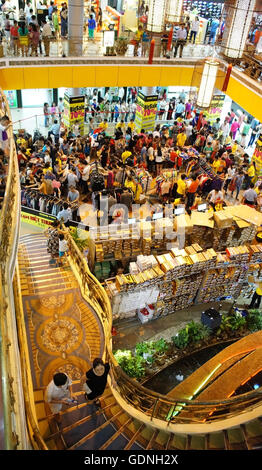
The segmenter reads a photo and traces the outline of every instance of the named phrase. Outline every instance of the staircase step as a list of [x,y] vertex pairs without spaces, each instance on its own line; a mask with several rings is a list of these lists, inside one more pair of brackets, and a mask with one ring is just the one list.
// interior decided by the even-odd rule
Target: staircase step
[[167,442],[169,438],[169,433],[167,433],[164,431],[160,430],[155,440],[155,443],[163,448],[164,448],[167,443]]
[[143,450],[143,446],[142,448],[138,443],[134,443],[130,449],[130,450],[134,451],[132,450],[136,450],[140,451]]
[[209,435],[208,450],[224,450],[225,448],[224,437],[222,432],[214,432],[210,434]]
[[170,444],[169,448],[172,449],[185,450],[186,446],[186,441],[187,441],[185,436],[179,434],[175,434]]
[[69,431],[65,433],[63,433],[64,439],[66,443],[69,448],[78,442],[85,436],[89,434],[90,432],[95,430],[104,423],[106,422],[106,417],[102,414],[97,415],[93,414],[89,420],[81,424]]
[[231,428],[227,430],[228,439],[230,450],[247,450],[247,448],[243,434],[240,428],[239,427],[237,428]]
[[105,449],[107,450],[122,450],[127,445],[128,441],[123,435],[124,434],[120,434],[120,435],[116,437],[116,439],[112,441],[110,445]]
[[[100,450],[104,450],[108,449],[111,443],[117,439],[121,434],[126,425],[130,423],[133,418],[128,418],[130,417],[127,414],[123,413],[119,418],[117,422],[119,423],[121,417],[125,420],[121,426],[118,425],[118,429],[117,430],[112,437],[111,437],[98,449]],[[115,423],[114,423],[115,425],[117,424]]]
[[206,448],[206,441],[205,436],[197,435],[192,435],[191,437],[190,450],[205,450]]
[[[121,408],[120,411],[109,419],[110,420],[107,420],[105,415],[104,414],[100,415],[102,419],[103,418],[104,422],[97,423],[94,428],[89,430],[89,431],[85,429],[84,434],[83,432],[81,438],[79,433],[80,438],[74,445],[70,446],[68,450],[73,450],[78,449],[84,445],[88,441],[92,440],[101,433],[101,431],[105,429],[111,422],[117,418],[118,414],[124,413],[123,412]],[[98,444],[98,448],[102,445],[101,438]],[[87,421],[91,423],[91,420]],[[104,443],[107,440],[105,439]]]
[[115,426],[114,428],[110,422],[108,425],[99,432],[89,439],[82,445],[79,447],[77,447],[77,450],[95,450],[100,449],[101,446],[113,436],[116,432]]
[[79,407],[74,407],[74,411],[70,411],[70,407],[65,413],[61,415],[62,421],[62,428],[64,428],[67,426],[69,426],[78,421],[89,415],[95,411],[95,409],[94,405],[90,405],[86,404],[85,406]]

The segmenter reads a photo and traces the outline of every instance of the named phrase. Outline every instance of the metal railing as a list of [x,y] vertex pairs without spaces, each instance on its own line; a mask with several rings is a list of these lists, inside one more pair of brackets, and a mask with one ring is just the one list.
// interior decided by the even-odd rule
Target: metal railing
[[[3,403],[1,404],[3,416],[4,428],[4,444],[6,449],[15,449],[23,439],[21,435],[23,426],[21,419],[20,409],[22,398],[21,393],[22,391],[17,384],[17,376],[19,373],[19,361],[13,297],[12,280],[14,272],[18,244],[20,217],[20,191],[18,166],[16,153],[13,136],[12,125],[7,131],[9,143],[9,149],[6,156],[7,160],[6,171],[7,177],[4,197],[0,215],[0,261],[1,269],[0,292],[0,348],[2,379],[1,383]],[[0,90],[1,115],[6,114],[11,120],[9,108],[6,98],[2,90]]]
[[205,401],[183,398],[170,398],[166,396],[152,391],[148,389],[129,377],[119,366],[112,352],[111,332],[112,324],[112,316],[111,305],[106,292],[103,287],[95,277],[91,274],[86,261],[68,232],[66,236],[69,245],[70,255],[74,270],[77,274],[82,290],[83,295],[89,297],[88,301],[93,307],[97,313],[103,326],[105,341],[105,356],[110,362],[114,377],[117,383],[118,391],[122,399],[136,410],[141,412],[152,420],[157,419],[168,424],[172,423],[177,424],[194,424],[210,423],[224,419],[227,419],[254,409],[262,404],[262,389],[250,392],[224,400],[213,400]]

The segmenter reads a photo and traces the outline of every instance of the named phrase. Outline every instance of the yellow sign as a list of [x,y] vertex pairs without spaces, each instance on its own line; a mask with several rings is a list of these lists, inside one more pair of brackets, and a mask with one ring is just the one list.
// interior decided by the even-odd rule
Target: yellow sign
[[214,95],[212,99],[210,108],[204,113],[206,117],[207,121],[209,121],[211,123],[215,122],[218,117],[219,119],[223,108],[225,97],[225,95]]
[[84,112],[85,104],[85,100],[84,96],[74,97],[70,97],[67,95],[65,95],[64,100],[64,111],[63,120],[64,124],[69,130],[74,131],[75,124],[78,126],[80,135],[84,135],[84,122],[85,110]]
[[56,217],[51,215],[40,212],[26,207],[22,207],[21,214],[21,222],[29,223],[29,224],[37,226],[45,229],[52,224]]
[[136,129],[140,132],[142,128],[147,132],[153,131],[155,123],[157,111],[157,99],[158,99],[157,95],[150,96],[146,96],[139,92],[138,94],[135,121]]

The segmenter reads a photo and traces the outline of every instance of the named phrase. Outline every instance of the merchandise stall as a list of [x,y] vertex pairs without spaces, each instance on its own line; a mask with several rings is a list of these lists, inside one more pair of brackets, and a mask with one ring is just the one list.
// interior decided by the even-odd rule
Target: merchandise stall
[[250,278],[250,273],[254,273],[254,265],[260,273],[262,266],[262,245],[243,246],[234,248],[227,248],[226,252],[217,252],[213,249],[203,250],[200,245],[194,244],[181,250],[174,248],[169,252],[159,256],[137,256],[137,263],[130,263],[130,273],[117,276],[106,281],[106,287],[112,306],[113,320],[136,317],[143,323],[147,322],[160,316],[164,316],[198,303],[206,303],[227,300],[231,301],[237,299],[243,288],[243,295],[251,296],[256,283],[246,293],[247,283]]

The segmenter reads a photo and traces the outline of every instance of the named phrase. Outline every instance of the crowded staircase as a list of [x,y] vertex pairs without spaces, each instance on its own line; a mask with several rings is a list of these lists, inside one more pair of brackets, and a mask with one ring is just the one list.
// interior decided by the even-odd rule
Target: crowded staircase
[[[109,387],[107,387],[101,399],[101,409],[93,404],[88,404],[81,389],[79,380],[73,380],[73,394],[76,398],[78,403],[66,408],[61,414],[62,421],[58,424],[49,413],[44,398],[46,383],[34,386],[34,398],[39,429],[48,449],[87,450],[139,450],[143,449],[170,450],[253,450],[262,448],[262,417],[253,420],[235,427],[216,432],[201,434],[183,434],[170,432],[155,428],[131,416],[119,405]],[[34,235],[21,236],[18,254],[22,296],[26,306],[29,297],[40,298],[47,293],[51,297],[77,289],[78,284],[75,276],[69,265],[58,267],[49,263],[50,258],[46,250],[46,238],[41,233]],[[94,336],[89,338],[89,346],[91,353],[91,358],[98,354],[103,338]],[[37,352],[37,346],[30,341],[33,369],[39,368]],[[29,338],[33,335],[34,319],[29,320],[25,310],[25,322],[29,324]],[[91,312],[83,298],[78,303],[79,310]],[[100,333],[97,329],[96,336]]]

